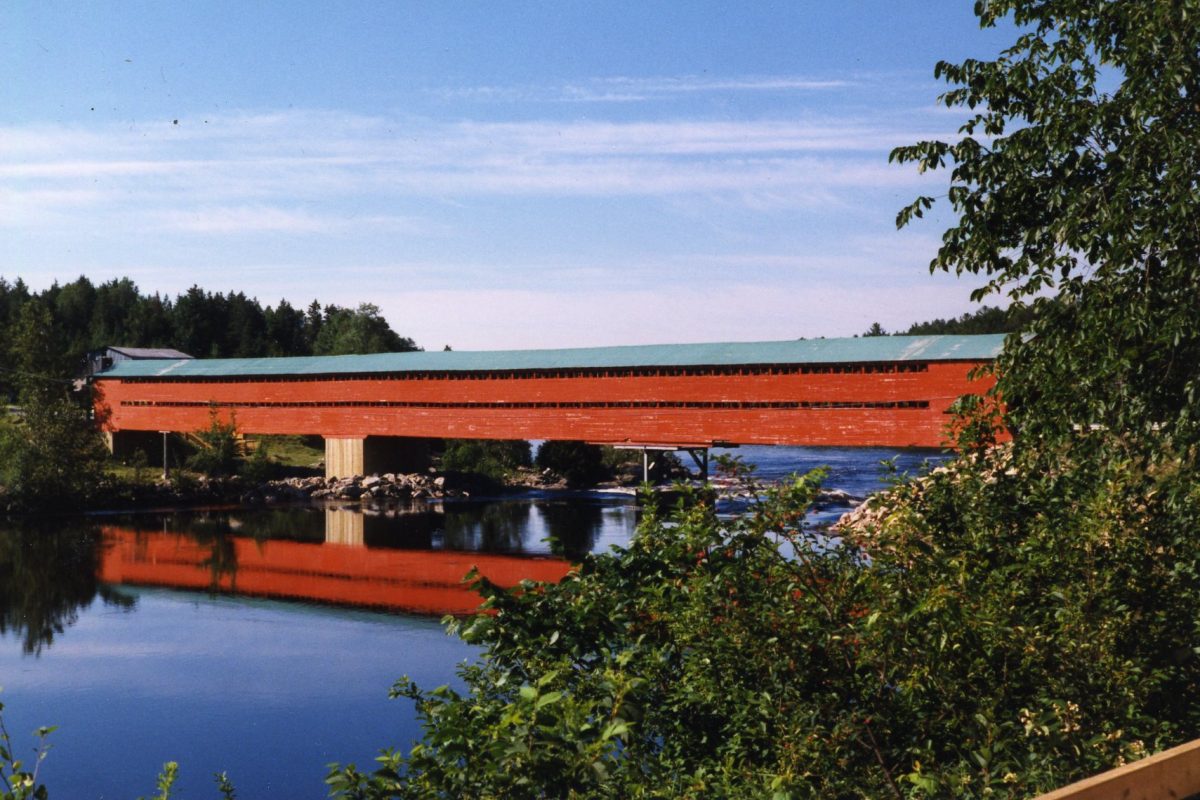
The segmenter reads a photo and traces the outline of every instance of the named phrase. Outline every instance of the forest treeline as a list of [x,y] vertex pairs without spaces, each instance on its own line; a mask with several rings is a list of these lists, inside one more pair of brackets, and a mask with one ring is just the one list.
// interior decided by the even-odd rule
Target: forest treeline
[[1033,321],[1033,312],[1031,307],[1026,305],[1012,306],[1008,309],[985,305],[974,311],[965,313],[958,317],[940,318],[911,324],[907,329],[888,332],[876,321],[862,336],[909,335],[969,335],[1009,333],[1024,329]]
[[51,330],[49,351],[39,354],[38,373],[67,377],[78,373],[88,351],[106,346],[171,347],[197,357],[249,357],[327,355],[418,350],[414,340],[394,332],[375,305],[364,303],[353,309],[313,301],[307,308],[294,308],[286,299],[271,307],[240,292],[210,292],[195,285],[173,298],[157,293],[144,295],[133,281],[123,277],[96,285],[83,276],[69,283],[53,285],[42,292],[32,292],[20,277],[13,282],[0,278],[0,388],[12,391],[11,372],[29,360],[28,354],[17,352],[24,337],[19,333],[48,318]]

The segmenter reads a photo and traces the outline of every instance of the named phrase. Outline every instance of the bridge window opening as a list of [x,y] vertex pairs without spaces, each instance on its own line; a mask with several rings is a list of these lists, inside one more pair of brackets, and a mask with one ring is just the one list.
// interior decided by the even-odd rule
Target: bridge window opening
[[584,409],[592,408],[653,409],[780,409],[928,409],[931,401],[923,400],[897,401],[651,401],[573,401],[561,402],[541,401],[519,402],[358,401],[354,400],[332,401],[239,401],[226,402],[151,400],[121,400],[122,407],[207,408],[214,406],[221,408],[350,408],[369,407],[373,408],[494,409],[550,409],[561,408]]
[[481,381],[589,378],[600,380],[638,378],[764,376],[810,374],[808,375],[912,373],[929,371],[929,363],[917,362],[849,364],[776,364],[719,366],[701,365],[670,367],[587,368],[542,370],[420,371],[383,373],[233,376],[140,376],[121,379],[126,384],[156,383],[233,384],[258,383],[305,383],[329,381],[347,382],[376,381]]

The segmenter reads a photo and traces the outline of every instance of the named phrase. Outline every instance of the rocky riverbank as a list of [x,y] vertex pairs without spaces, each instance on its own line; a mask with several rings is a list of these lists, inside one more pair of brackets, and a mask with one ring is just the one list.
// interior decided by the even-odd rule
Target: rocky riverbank
[[377,502],[421,500],[469,497],[472,489],[470,481],[454,481],[446,476],[427,473],[389,473],[382,475],[359,476],[343,478],[305,477],[287,478],[262,482],[251,482],[239,476],[216,478],[188,478],[122,487],[111,499],[116,507],[153,507],[232,503],[247,505],[289,503],[322,500]]
[[[507,492],[568,490],[574,488],[552,471],[526,468],[510,473],[502,483],[468,473],[416,472],[332,478],[318,476],[294,477],[258,482],[238,476],[216,478],[198,477],[188,473],[176,474],[171,481],[158,480],[152,483],[112,483],[89,504],[93,510],[127,510],[234,504],[243,505],[268,505],[331,501],[383,505],[425,500],[463,499],[482,494],[492,495]],[[761,487],[715,478],[709,483],[718,498],[735,501],[749,500]],[[818,508],[855,505],[862,500],[840,490],[824,489],[817,500]],[[608,483],[585,488],[591,491],[636,495],[640,487]],[[660,487],[669,495],[672,487]]]

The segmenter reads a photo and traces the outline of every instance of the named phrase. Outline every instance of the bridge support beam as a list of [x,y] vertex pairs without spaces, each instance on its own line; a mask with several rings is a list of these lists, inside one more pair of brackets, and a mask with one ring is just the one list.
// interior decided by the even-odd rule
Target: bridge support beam
[[424,471],[430,464],[429,439],[406,437],[366,436],[362,437],[325,437],[325,467],[326,477],[345,477],[392,472],[409,472]]
[[652,474],[657,468],[657,456],[652,460],[651,453],[678,452],[687,452],[696,464],[698,472],[695,477],[703,483],[707,483],[709,475],[709,446],[667,445],[629,445],[619,444],[612,446],[616,449],[640,451],[642,458],[642,464],[643,482],[650,482]]

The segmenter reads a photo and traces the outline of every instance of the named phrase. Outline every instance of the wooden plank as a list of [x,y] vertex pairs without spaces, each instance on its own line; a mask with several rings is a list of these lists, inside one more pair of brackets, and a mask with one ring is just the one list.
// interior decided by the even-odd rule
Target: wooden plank
[[1036,800],[1181,800],[1200,794],[1200,740],[1196,740],[1039,796]]

